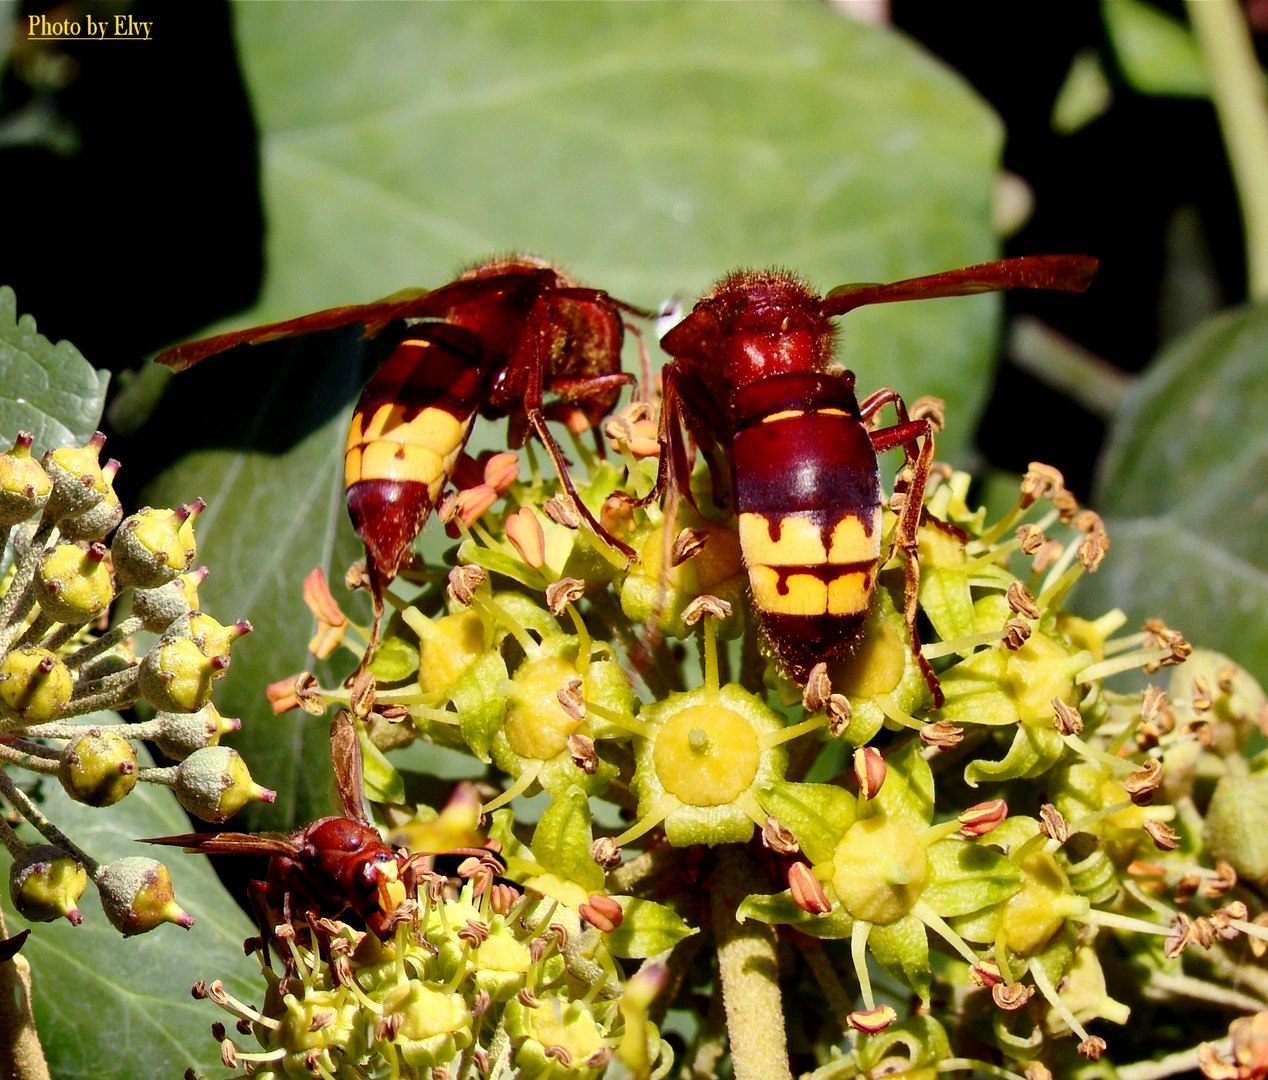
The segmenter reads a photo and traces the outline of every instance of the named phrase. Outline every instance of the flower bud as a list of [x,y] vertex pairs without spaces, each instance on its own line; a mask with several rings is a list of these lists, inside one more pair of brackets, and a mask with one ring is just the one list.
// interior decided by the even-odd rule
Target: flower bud
[[214,705],[208,704],[199,711],[187,714],[160,713],[157,718],[161,726],[159,732],[154,741],[160,751],[172,760],[181,761],[199,750],[218,745],[221,735],[241,729],[241,720],[222,717]]
[[192,611],[187,621],[183,621],[176,630],[183,636],[188,636],[208,658],[228,656],[233,642],[253,630],[249,621],[241,620],[227,627],[205,613]]
[[0,663],[0,702],[27,724],[46,722],[58,716],[71,697],[72,685],[70,674],[64,663],[49,651],[31,646],[23,646],[8,653]]
[[114,590],[104,546],[96,542],[86,549],[71,542],[46,549],[35,574],[36,594],[43,612],[57,621],[76,626],[95,620],[108,609],[114,598]]
[[233,816],[249,801],[274,802],[276,793],[257,784],[252,780],[244,760],[234,749],[220,746],[211,746],[195,751],[178,766],[174,788],[177,798],[186,810],[203,820],[217,824]]
[[210,701],[213,680],[222,676],[228,665],[228,656],[206,657],[194,642],[186,638],[170,638],[164,637],[142,659],[139,666],[139,685],[142,695],[161,712],[197,712]]
[[196,545],[193,538],[192,523],[205,505],[200,499],[191,504],[172,510],[145,508],[125,519],[116,532],[111,548],[115,568],[121,587],[154,588],[171,581],[190,567],[196,556]]
[[64,916],[75,926],[83,919],[76,903],[88,884],[85,867],[60,847],[45,844],[28,848],[10,867],[9,880],[10,897],[16,910],[30,922],[48,922]]
[[30,453],[33,437],[29,432],[19,432],[13,448],[0,455],[0,530],[32,517],[43,510],[52,490],[52,481]]
[[62,751],[58,771],[59,780],[72,799],[83,804],[99,807],[111,805],[120,801],[130,792],[137,782],[137,760],[135,751],[129,742],[112,728],[88,728],[85,733],[67,744]]
[[118,470],[120,463],[112,458],[102,469],[102,475],[106,485],[106,492],[98,503],[81,513],[63,518],[58,525],[62,538],[71,541],[100,541],[117,527],[123,516],[122,505],[114,489],[112,481]]
[[103,908],[110,922],[126,937],[147,932],[164,922],[171,922],[186,929],[193,925],[194,919],[176,903],[168,870],[164,865],[149,857],[125,857],[100,867],[93,878],[98,888]]
[[143,620],[143,628],[149,632],[163,634],[175,620],[197,609],[196,587],[190,582],[194,575],[186,574],[155,588],[134,590],[131,605],[132,615]]
[[105,441],[105,436],[97,431],[83,448],[65,447],[52,450],[44,455],[43,467],[54,486],[45,508],[46,513],[57,519],[80,514],[92,508],[106,496],[108,485],[98,461],[100,451]]

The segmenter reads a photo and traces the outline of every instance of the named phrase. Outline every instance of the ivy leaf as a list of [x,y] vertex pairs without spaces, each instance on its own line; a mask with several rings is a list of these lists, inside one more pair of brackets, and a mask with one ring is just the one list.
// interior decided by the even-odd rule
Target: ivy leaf
[[1227,654],[1262,681],[1268,680],[1268,549],[1262,542],[1268,526],[1268,501],[1259,494],[1268,489],[1268,386],[1263,378],[1263,358],[1268,351],[1268,302],[1216,314],[1162,352],[1130,394],[1111,431],[1100,469],[1098,501],[1112,545],[1100,570],[1079,582],[1077,600],[1080,611],[1097,612],[1121,606],[1136,627],[1149,617],[1159,617],[1194,641]]
[[[192,1064],[200,1075],[227,1076],[229,1071],[218,1066],[218,1049],[207,1028],[227,1015],[207,1002],[193,1000],[189,990],[196,981],[222,979],[230,993],[242,1000],[259,1000],[264,988],[256,959],[243,955],[242,941],[257,931],[219,881],[207,858],[168,848],[161,851],[134,842],[134,837],[187,833],[190,822],[170,790],[155,784],[141,784],[119,804],[98,810],[71,801],[56,782],[41,782],[38,799],[44,812],[91,855],[104,863],[123,856],[159,855],[170,870],[177,901],[197,919],[188,933],[168,924],[140,937],[124,939],[109,924],[91,885],[79,902],[85,921],[77,928],[63,921],[35,926],[22,951],[32,966],[36,1022],[52,1074],[62,1080],[116,1076],[178,1076]],[[11,933],[29,924],[12,912],[6,888],[0,898]],[[143,747],[136,748],[141,768],[154,764]]]
[[639,959],[655,956],[672,948],[680,941],[699,932],[684,921],[669,907],[650,901],[628,896],[613,897],[621,905],[623,915],[620,926],[604,937],[609,952],[616,957]]
[[83,445],[99,426],[110,372],[94,369],[71,343],[63,340],[55,346],[37,331],[35,318],[28,314],[18,318],[15,292],[7,286],[0,286],[0,401],[0,439],[10,446],[18,431],[30,431],[34,437],[33,453],[38,455],[54,447]]

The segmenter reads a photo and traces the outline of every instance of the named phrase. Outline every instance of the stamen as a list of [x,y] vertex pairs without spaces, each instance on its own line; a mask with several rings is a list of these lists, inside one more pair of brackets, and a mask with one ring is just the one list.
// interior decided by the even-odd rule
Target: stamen
[[1081,1040],[1086,1041],[1089,1037],[1087,1032],[1057,993],[1046,973],[1039,964],[1031,964],[1028,973],[1034,980],[1037,987],[1053,1008],[1061,1017],[1070,1029],[1078,1034]]
[[481,814],[485,815],[509,803],[525,791],[535,781],[545,762],[537,761],[524,770],[511,786],[507,789],[503,793],[481,807]]
[[918,899],[911,909],[911,913],[948,943],[971,966],[981,963],[981,959],[947,923],[935,913],[928,903]]
[[860,919],[854,921],[851,934],[851,954],[863,999],[865,1010],[870,1011],[876,1007],[866,959],[866,942],[873,924]]
[[991,644],[1002,639],[1005,633],[1001,630],[969,635],[949,641],[944,641],[923,645],[921,649],[921,655],[930,660],[950,655],[968,656],[980,646]]
[[618,847],[622,847],[646,833],[661,823],[670,813],[681,805],[680,801],[675,797],[667,794],[655,805],[647,815],[619,836],[614,841]]

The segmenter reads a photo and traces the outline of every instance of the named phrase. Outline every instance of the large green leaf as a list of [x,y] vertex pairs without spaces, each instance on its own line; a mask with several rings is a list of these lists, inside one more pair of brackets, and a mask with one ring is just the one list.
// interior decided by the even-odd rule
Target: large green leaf
[[[629,301],[653,307],[672,294],[691,299],[736,265],[787,265],[823,289],[848,280],[892,279],[985,260],[996,252],[988,215],[1000,143],[999,123],[962,82],[898,35],[852,22],[814,4],[471,5],[241,5],[235,9],[241,52],[261,124],[269,225],[267,287],[258,309],[233,321],[237,326],[382,296],[408,285],[440,285],[473,260],[509,250],[535,250]],[[185,501],[199,493],[213,504],[199,531],[212,576],[204,591],[208,608],[223,619],[250,617],[258,633],[240,644],[218,701],[248,721],[240,745],[262,778],[281,792],[276,808],[252,809],[251,824],[287,827],[324,812],[325,785],[312,779],[308,764],[324,758],[324,723],[264,718],[263,685],[305,665],[311,619],[300,602],[300,582],[313,565],[327,565],[338,582],[356,544],[334,551],[345,529],[339,474],[345,412],[361,377],[356,362],[340,367],[334,346],[320,345],[317,358],[261,347],[203,365],[219,373],[164,410],[181,418],[161,445],[175,458],[192,437],[203,449],[176,462],[151,493],[151,501]],[[998,304],[982,297],[864,309],[843,320],[841,350],[864,391],[892,382],[907,396],[933,393],[948,399],[952,422],[938,448],[952,457],[966,446],[985,393]],[[501,428],[478,424],[477,443],[504,440]]]
[[71,343],[63,340],[55,346],[37,331],[35,319],[29,314],[18,318],[16,296],[11,288],[0,285],[0,439],[8,448],[18,431],[30,431],[35,437],[34,454],[60,446],[83,445],[96,429],[101,416],[109,373],[94,369]]
[[1080,585],[1079,604],[1089,611],[1120,605],[1137,623],[1152,614],[1183,631],[1193,642],[1225,652],[1263,680],[1268,674],[1268,401],[1265,361],[1268,356],[1268,303],[1228,311],[1208,320],[1163,353],[1132,392],[1111,433],[1101,470],[1099,501],[1113,545],[1100,571]]
[[[168,924],[140,937],[124,939],[108,924],[91,885],[80,900],[84,923],[77,928],[64,921],[34,926],[22,952],[32,965],[36,1024],[55,1080],[180,1076],[191,1064],[200,1075],[226,1076],[209,1025],[232,1019],[209,1002],[193,1000],[189,990],[196,981],[220,978],[238,999],[259,1003],[263,988],[256,959],[243,955],[242,943],[254,930],[204,857],[137,844],[135,838],[188,832],[188,820],[170,790],[152,784],[139,785],[126,799],[112,807],[97,810],[72,802],[54,780],[40,785],[42,807],[51,819],[92,856],[104,863],[122,856],[156,855],[169,867],[178,902],[198,920],[189,932]],[[10,934],[29,925],[11,910],[7,888],[0,891]],[[143,767],[153,764],[143,748],[137,751]],[[251,1041],[238,1036],[241,1046]]]

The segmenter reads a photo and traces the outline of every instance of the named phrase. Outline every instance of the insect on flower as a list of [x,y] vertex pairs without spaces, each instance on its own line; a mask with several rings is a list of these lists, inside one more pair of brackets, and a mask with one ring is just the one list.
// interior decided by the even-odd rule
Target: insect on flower
[[[683,427],[707,456],[716,495],[722,488],[714,450],[727,450],[741,545],[755,607],[785,673],[803,684],[815,663],[842,657],[855,643],[871,604],[880,567],[882,510],[878,453],[901,448],[906,458],[898,487],[905,497],[893,535],[893,547],[906,555],[905,619],[916,655],[921,657],[915,633],[919,578],[917,536],[934,448],[932,420],[910,417],[901,395],[887,386],[858,402],[853,372],[832,370],[833,318],[865,305],[971,294],[1022,287],[1081,292],[1088,286],[1099,264],[1090,256],[1054,255],[1010,259],[887,284],[845,284],[820,297],[796,277],[779,271],[737,272],[726,277],[660,340],[672,360],[663,372],[664,397],[659,433],[662,450],[656,487],[645,503],[665,492],[689,495],[690,468]],[[872,426],[883,406],[894,404],[898,422],[882,429]],[[922,669],[939,706],[942,698],[932,671],[921,656]]]
[[593,425],[612,410],[622,386],[635,380],[619,369],[626,314],[647,318],[650,314],[576,282],[538,258],[517,255],[480,264],[447,285],[431,291],[405,290],[377,302],[329,309],[298,318],[216,336],[165,350],[156,359],[179,371],[241,344],[255,344],[361,323],[368,338],[377,335],[397,320],[417,320],[363,391],[352,416],[345,454],[346,497],[353,524],[365,546],[376,620],[367,659],[373,654],[383,610],[382,593],[397,573],[451,475],[478,413],[490,418],[511,417],[511,445],[518,447],[530,431],[540,439],[577,511],[605,542],[632,559],[633,551],[609,533],[578,498],[561,451],[547,427],[546,394]]
[[[199,833],[149,839],[143,842],[181,847],[206,854],[250,854],[270,856],[266,879],[248,882],[248,891],[263,941],[267,943],[280,923],[303,929],[319,918],[338,918],[351,910],[379,938],[388,933],[403,902],[415,895],[419,863],[431,853],[412,853],[386,845],[366,814],[362,801],[364,767],[352,713],[341,709],[331,724],[332,763],[344,814],[322,818],[294,834]],[[480,857],[492,855],[487,849],[462,849],[446,853]]]

